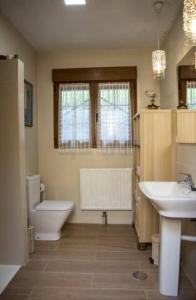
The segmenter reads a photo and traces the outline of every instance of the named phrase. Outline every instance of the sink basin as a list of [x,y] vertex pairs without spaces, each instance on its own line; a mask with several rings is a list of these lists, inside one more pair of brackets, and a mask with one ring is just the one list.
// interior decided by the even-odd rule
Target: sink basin
[[144,194],[146,196],[151,200],[151,202],[160,215],[171,218],[196,218],[196,192],[191,191],[189,187],[185,183],[171,182],[140,182],[139,185],[141,190]]
[[196,192],[192,192],[186,183],[170,182],[140,182],[139,185],[142,192],[151,202],[160,215],[160,248],[159,271],[159,287],[161,295],[170,296],[178,296],[179,275],[180,257],[182,233],[181,234],[182,218],[196,218]]

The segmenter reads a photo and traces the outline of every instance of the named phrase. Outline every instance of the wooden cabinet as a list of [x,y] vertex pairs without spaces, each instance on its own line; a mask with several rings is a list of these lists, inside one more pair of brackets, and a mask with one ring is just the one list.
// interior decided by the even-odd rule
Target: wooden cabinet
[[178,110],[177,113],[177,143],[187,143],[189,144],[196,143],[196,109],[194,110]]
[[134,116],[133,124],[134,132],[134,164],[133,187],[134,211],[133,215],[135,228],[138,236],[139,244],[141,246],[146,243],[150,243],[152,234],[159,231],[159,218],[155,210],[152,206],[150,202],[141,192],[138,185],[139,181],[166,181],[175,180],[175,134],[176,130],[175,121],[175,113],[171,110],[144,110]]
[[0,185],[1,189],[0,208],[0,263],[6,265],[25,265],[28,261],[28,250],[27,243],[28,239],[27,232],[27,223],[26,190],[25,180],[26,176],[25,167],[25,139],[24,116],[24,65],[22,61],[15,59],[11,60],[0,60],[0,131],[0,154],[1,158],[0,169]]

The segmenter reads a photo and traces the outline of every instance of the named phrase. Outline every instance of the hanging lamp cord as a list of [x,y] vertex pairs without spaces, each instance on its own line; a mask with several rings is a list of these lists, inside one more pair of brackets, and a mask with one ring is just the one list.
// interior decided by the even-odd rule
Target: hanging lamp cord
[[157,38],[158,50],[160,50],[160,16],[163,6],[164,3],[161,1],[156,1],[153,5],[156,15],[157,19]]
[[157,10],[156,12],[157,18],[157,42],[158,50],[160,50],[160,11]]

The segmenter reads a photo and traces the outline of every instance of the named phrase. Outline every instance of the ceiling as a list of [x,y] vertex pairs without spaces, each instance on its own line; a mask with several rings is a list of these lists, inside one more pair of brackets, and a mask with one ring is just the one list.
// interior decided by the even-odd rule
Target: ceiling
[[[0,9],[2,12],[37,51],[49,50],[67,48],[105,48],[150,47],[156,47],[156,17],[152,5],[155,0],[86,0],[88,5],[77,7],[68,7],[64,5],[64,0],[0,0]],[[174,21],[182,6],[182,0],[165,0],[165,4],[161,16],[161,35],[163,39]]]

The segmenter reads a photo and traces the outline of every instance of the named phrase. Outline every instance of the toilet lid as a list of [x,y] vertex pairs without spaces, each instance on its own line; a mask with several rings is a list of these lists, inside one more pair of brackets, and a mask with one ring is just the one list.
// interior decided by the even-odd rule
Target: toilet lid
[[69,201],[60,201],[50,200],[46,200],[40,203],[36,206],[36,210],[41,211],[54,210],[52,211],[66,210],[70,210],[72,209],[74,205],[73,202]]

